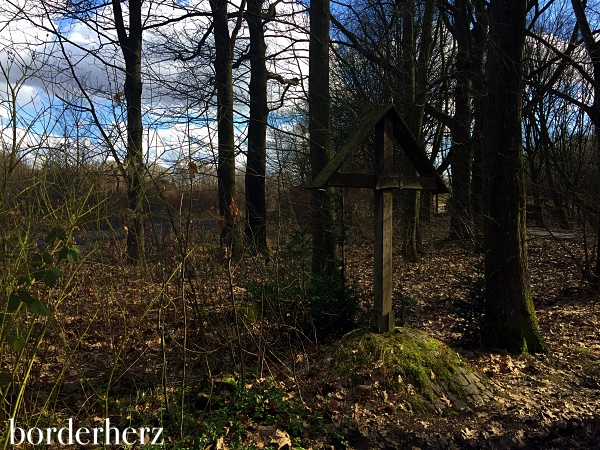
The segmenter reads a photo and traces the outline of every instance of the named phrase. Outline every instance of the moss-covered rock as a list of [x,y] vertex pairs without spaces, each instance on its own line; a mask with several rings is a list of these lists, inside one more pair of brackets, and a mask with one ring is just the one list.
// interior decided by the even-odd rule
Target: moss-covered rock
[[[394,399],[394,403],[405,403],[410,411],[424,412],[434,410],[461,410],[490,400],[492,395],[483,376],[475,372],[452,350],[441,342],[419,331],[407,328],[396,328],[395,334],[379,334],[366,330],[357,330],[345,336],[331,355],[330,372],[338,381],[349,388],[364,392],[372,392],[371,398]],[[378,396],[376,392],[384,392],[385,396]]]

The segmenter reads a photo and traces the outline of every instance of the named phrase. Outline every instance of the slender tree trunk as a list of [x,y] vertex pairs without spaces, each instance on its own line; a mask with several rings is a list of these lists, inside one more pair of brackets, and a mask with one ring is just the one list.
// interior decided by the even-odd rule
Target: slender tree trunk
[[482,0],[474,0],[475,9],[477,21],[471,32],[472,38],[471,65],[473,102],[473,117],[472,148],[473,158],[471,192],[471,205],[473,230],[480,247],[483,233],[483,191],[484,193],[482,135],[484,123],[485,75],[484,61],[488,32],[488,13],[486,2]]
[[[416,79],[414,17],[414,2],[404,4],[397,2],[397,6],[402,11],[402,29],[401,40],[402,60],[401,109],[408,126],[418,142],[422,123],[422,112],[419,118],[420,108],[416,108]],[[403,241],[402,248],[403,259],[408,262],[419,262],[418,250],[419,240],[419,207],[419,197],[417,191],[413,190],[400,191],[401,216],[400,220]],[[417,176],[416,171],[404,153],[400,151],[400,157],[403,174],[410,176]]]
[[550,141],[545,124],[542,120],[541,122],[540,133],[540,141],[542,148],[542,153],[544,156],[544,161],[546,173],[546,178],[551,198],[557,213],[558,213],[559,225],[562,229],[571,229],[571,225],[567,216],[562,196],[557,189],[554,180],[553,170],[550,153]]
[[[438,206],[439,204],[439,200],[437,195],[434,196],[430,191],[422,191],[421,215],[425,222],[431,221],[432,209],[433,209],[437,215],[439,212]],[[432,165],[436,162],[435,161],[440,153],[442,141],[444,135],[445,125],[438,121],[432,144],[432,151],[429,160]]]
[[127,119],[127,144],[126,148],[127,180],[127,189],[128,205],[133,214],[133,226],[129,229],[127,237],[127,253],[129,261],[135,264],[140,262],[143,258],[143,244],[144,240],[142,220],[143,214],[143,202],[145,194],[143,181],[144,173],[144,162],[142,144],[143,140],[141,63],[142,51],[142,0],[130,0],[129,5],[129,35],[125,27],[121,3],[117,0],[113,0],[113,9],[119,44],[125,60],[125,72],[124,95],[126,103]]
[[452,164],[452,187],[450,239],[460,239],[472,237],[471,206],[471,174],[473,157],[471,135],[471,123],[472,119],[471,108],[471,56],[470,15],[467,6],[467,0],[455,0],[456,10],[454,14],[455,20],[455,36],[458,46],[456,65],[456,83],[454,93],[455,112],[454,117],[456,125],[452,130],[453,159]]
[[552,169],[550,164],[547,162],[547,176],[548,186],[550,193],[551,198],[555,208],[558,215],[559,227],[565,230],[569,230],[572,228],[563,203],[561,200],[561,195],[557,190],[554,183],[554,178],[551,172]]
[[218,166],[217,171],[218,185],[219,212],[224,221],[224,226],[221,232],[221,245],[234,249],[238,245],[236,233],[239,216],[236,205],[235,152],[233,111],[232,50],[232,41],[230,37],[228,23],[227,0],[210,0],[210,5],[213,16],[215,47],[215,59],[214,63],[215,75],[215,82],[217,94],[218,158]]
[[257,252],[267,252],[266,212],[266,138],[268,113],[267,96],[267,71],[265,62],[266,48],[264,37],[263,21],[261,15],[262,0],[248,0],[248,12],[247,19],[250,36],[250,61],[251,65],[250,94],[250,120],[248,130],[248,146],[245,184],[246,190],[246,227],[245,231],[247,240]]
[[490,7],[490,41],[487,68],[487,97],[483,140],[486,189],[486,214],[484,224],[485,267],[486,285],[485,343],[491,347],[503,348],[513,352],[545,352],[546,347],[539,332],[531,293],[527,257],[526,234],[526,203],[522,154],[522,137],[521,126],[523,53],[525,38],[526,0],[492,0]]
[[536,227],[545,228],[545,223],[543,215],[543,202],[540,196],[540,190],[538,185],[534,183],[532,188],[533,192],[534,200],[533,208],[532,212],[535,220]]
[[[415,74],[415,116],[417,121],[414,125],[413,132],[416,131],[415,137],[421,146],[424,144],[422,131],[423,125],[423,120],[427,96],[429,69],[434,37],[433,27],[434,23],[435,7],[435,0],[425,0],[421,31],[421,42]],[[420,196],[419,213],[419,219],[425,222],[430,222],[431,218],[432,196],[430,191],[422,191]]]
[[[330,98],[329,89],[329,32],[330,10],[329,0],[311,0],[310,5],[309,81],[309,119],[311,174],[313,178],[327,165],[331,156]],[[312,234],[313,242],[312,270],[314,274],[320,274],[333,269],[333,263],[336,255],[331,195],[328,190],[312,190],[313,226]]]

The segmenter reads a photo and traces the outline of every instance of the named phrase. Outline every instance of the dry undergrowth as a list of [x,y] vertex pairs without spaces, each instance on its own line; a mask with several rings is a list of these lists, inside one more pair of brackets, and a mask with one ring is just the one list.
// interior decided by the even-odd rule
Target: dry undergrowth
[[[70,416],[80,423],[106,417],[134,416],[141,420],[170,420],[176,412],[166,410],[164,398],[177,405],[182,386],[200,386],[226,372],[240,374],[239,346],[244,355],[247,385],[270,376],[313,411],[320,410],[328,422],[346,435],[351,448],[597,448],[600,428],[600,321],[598,300],[586,293],[573,258],[581,259],[580,241],[557,241],[549,237],[534,237],[529,242],[532,288],[540,326],[551,352],[548,356],[513,356],[461,346],[449,300],[465,294],[458,275],[472,275],[480,256],[473,253],[470,242],[426,241],[421,263],[405,265],[396,257],[395,288],[418,299],[419,308],[408,324],[446,343],[489,379],[496,393],[495,401],[458,412],[449,409],[443,413],[397,417],[373,403],[374,396],[358,394],[348,414],[339,415],[339,401],[333,401],[319,376],[325,369],[319,342],[292,326],[280,327],[257,319],[255,311],[245,307],[247,282],[263,280],[269,270],[286,280],[293,276],[286,267],[256,257],[230,264],[218,248],[204,244],[191,253],[188,266],[181,269],[176,251],[169,250],[160,262],[152,261],[144,269],[125,267],[119,247],[99,250],[80,269],[67,299],[63,302],[33,368],[32,383],[28,400],[31,411],[44,406],[45,414],[39,423],[53,423]],[[350,278],[370,296],[373,252],[369,241],[346,244],[346,268]],[[308,432],[299,436],[304,447],[323,448],[334,443],[325,432]],[[252,445],[269,444],[269,434],[260,442],[258,429],[267,425],[246,422]],[[237,310],[239,341],[234,324],[231,299],[233,293]],[[203,237],[201,242],[214,241],[215,233]],[[281,437],[282,430],[276,426],[272,431]],[[174,442],[183,437],[171,436]]]

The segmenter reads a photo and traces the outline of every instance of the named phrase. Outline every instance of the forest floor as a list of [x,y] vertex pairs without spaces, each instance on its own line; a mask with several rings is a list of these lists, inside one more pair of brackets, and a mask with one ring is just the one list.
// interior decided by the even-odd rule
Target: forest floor
[[[528,245],[532,292],[540,328],[550,353],[544,355],[525,355],[517,357],[462,342],[455,326],[457,321],[452,299],[464,297],[472,284],[464,280],[477,278],[481,256],[474,253],[472,242],[451,242],[433,239],[425,244],[425,252],[419,264],[396,264],[394,276],[397,289],[419,300],[417,313],[409,318],[409,325],[425,332],[449,345],[466,361],[489,379],[494,392],[494,400],[478,407],[467,408],[459,413],[449,410],[445,413],[392,422],[382,419],[381,410],[368,414],[349,441],[353,449],[384,448],[388,449],[445,448],[467,448],[600,449],[600,303],[597,297],[587,292],[582,282],[580,267],[584,261],[581,240],[550,235],[542,229],[529,235]],[[350,247],[348,258],[348,273],[360,274],[357,281],[368,284],[372,273],[369,244]]]
[[[250,257],[234,268],[216,245],[200,244],[189,260],[185,280],[192,278],[195,292],[180,278],[177,251],[166,248],[160,262],[150,261],[150,270],[124,265],[119,243],[106,245],[97,255],[91,255],[65,293],[64,302],[56,306],[56,317],[32,367],[30,411],[44,407],[45,415],[26,414],[22,419],[61,426],[69,416],[77,423],[94,424],[109,416],[122,426],[165,426],[170,448],[212,450],[266,448],[341,448],[345,439],[349,449],[459,449],[463,448],[600,449],[600,302],[581,281],[585,242],[580,239],[557,239],[541,230],[530,234],[528,245],[532,292],[541,332],[549,349],[549,354],[513,356],[465,342],[457,328],[456,300],[469,298],[481,285],[481,258],[470,241],[446,241],[447,217],[436,217],[424,240],[421,262],[408,265],[395,255],[394,291],[418,302],[406,325],[445,343],[485,379],[494,399],[481,405],[451,405],[442,411],[414,413],[398,410],[403,401],[380,388],[374,371],[365,375],[370,384],[343,390],[327,379],[327,351],[340,343],[317,345],[313,337],[299,334],[286,320],[300,308],[296,297],[290,296],[287,311],[280,322],[261,320],[251,299],[252,283],[266,296],[274,278],[282,295],[290,295],[300,285],[296,278],[310,273],[306,265],[289,252],[284,260],[282,248],[275,259],[283,265]],[[350,230],[355,237],[344,246],[347,283],[359,286],[366,311],[371,305],[373,251],[369,225],[363,239],[358,229]],[[241,376],[240,353],[246,362],[245,390],[239,390]],[[216,229],[200,242],[218,242]],[[302,239],[295,248],[306,256],[307,244]],[[291,242],[293,233],[282,233]],[[288,266],[298,269],[287,274]]]

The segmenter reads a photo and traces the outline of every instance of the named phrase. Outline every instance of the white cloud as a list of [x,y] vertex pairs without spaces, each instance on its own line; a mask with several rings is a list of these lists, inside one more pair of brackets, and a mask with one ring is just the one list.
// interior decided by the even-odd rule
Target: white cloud
[[[58,120],[61,103],[54,96],[88,107],[72,77],[72,69],[90,96],[107,133],[123,153],[125,128],[123,123],[124,105],[118,106],[112,98],[123,89],[122,54],[115,44],[116,34],[112,21],[112,6],[108,5],[96,11],[92,21],[82,22],[59,20],[55,15],[53,23],[44,15],[37,0],[10,0],[0,7],[0,43],[6,50],[0,52],[0,64],[10,68],[8,82],[15,83],[26,67],[34,76],[27,78],[17,97],[24,126],[28,120],[40,119],[41,102],[55,102],[54,108],[41,121]],[[173,54],[150,54],[149,50],[158,46],[165,50],[165,36],[178,36],[180,45],[192,48],[208,27],[209,18],[200,16],[174,22],[160,30],[152,29],[144,33],[144,108],[146,128],[144,148],[150,159],[159,159],[165,163],[187,155],[191,149],[194,158],[212,160],[216,150],[215,109],[210,96],[214,89],[210,79],[214,73],[209,58],[189,62],[175,61]],[[269,70],[287,78],[304,79],[308,73],[308,57],[307,16],[303,13],[304,7],[292,0],[279,3],[277,7],[278,17],[286,18],[284,22],[272,21],[266,26],[267,54],[276,56],[269,64]],[[144,2],[147,25],[180,16],[190,10],[208,12],[208,2],[200,1],[185,8],[179,2]],[[236,71],[236,110],[241,121],[248,114],[248,107],[240,101],[247,97],[248,62]],[[283,88],[275,81],[269,81],[272,105],[278,104]],[[247,43],[248,31],[243,26],[238,39],[237,56]],[[285,98],[301,98],[304,94],[302,86],[288,88]],[[58,40],[46,30],[59,27],[67,40],[60,46]],[[0,116],[8,116],[5,91],[0,92]],[[11,20],[27,1],[27,17]],[[90,138],[100,146],[101,136],[88,127]],[[237,128],[238,142],[245,142],[245,126]],[[33,127],[30,133],[41,135],[43,127]],[[194,120],[189,126],[183,123],[188,116]],[[195,99],[185,99],[187,94],[197,94]],[[230,5],[233,12],[238,5]],[[210,48],[210,37],[205,44]],[[70,70],[65,55],[72,66]]]

